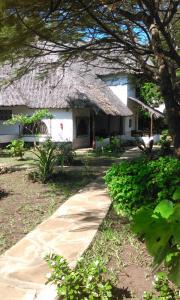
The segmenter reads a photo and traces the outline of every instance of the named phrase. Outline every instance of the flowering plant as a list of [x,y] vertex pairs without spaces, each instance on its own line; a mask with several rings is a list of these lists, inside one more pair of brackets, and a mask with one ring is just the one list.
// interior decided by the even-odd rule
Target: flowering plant
[[111,286],[110,282],[105,280],[104,276],[106,272],[106,268],[103,266],[103,262],[101,260],[97,260],[87,263],[84,258],[80,258],[77,262],[75,269],[70,268],[67,261],[61,256],[54,254],[46,256],[46,260],[48,263],[49,267],[52,272],[47,274],[48,279],[46,283],[54,283],[57,288],[57,294],[62,297],[62,299],[68,300],[72,299],[83,300],[103,299],[104,300],[108,299],[112,299]]

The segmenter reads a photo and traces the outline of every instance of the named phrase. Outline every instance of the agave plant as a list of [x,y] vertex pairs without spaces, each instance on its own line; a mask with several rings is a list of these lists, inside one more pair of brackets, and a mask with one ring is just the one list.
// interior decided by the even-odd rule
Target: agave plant
[[52,142],[48,141],[46,142],[40,146],[36,147],[34,153],[36,157],[36,161],[39,173],[38,176],[43,183],[44,183],[52,176],[55,163],[56,163],[55,146]]

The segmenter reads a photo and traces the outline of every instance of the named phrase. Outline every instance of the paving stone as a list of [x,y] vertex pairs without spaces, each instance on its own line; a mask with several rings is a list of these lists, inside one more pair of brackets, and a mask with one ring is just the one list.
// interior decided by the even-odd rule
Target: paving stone
[[0,282],[0,299],[5,300],[35,300],[36,292],[36,290],[27,290],[19,288],[15,286],[13,286],[6,284]]
[[20,281],[31,282],[37,283],[40,284],[44,284],[46,281],[47,280],[46,275],[49,271],[49,269],[46,262],[43,259],[40,263],[33,266],[28,265],[27,267],[23,266],[18,270],[14,272],[8,272],[8,276],[7,277],[16,279]]
[[42,250],[41,249],[40,245],[35,244],[32,240],[30,240],[25,237],[18,242],[8,250],[5,252],[4,256],[10,256],[15,258],[19,258],[23,261],[29,263],[36,258],[38,258],[40,255]]
[[53,231],[58,232],[58,233],[62,231],[67,230],[72,226],[72,220],[65,219],[59,218],[54,216],[54,217],[49,219],[38,226],[38,230],[39,229],[43,231]]
[[42,290],[37,293],[36,300],[59,300],[59,297],[57,297],[56,288],[54,285],[47,285],[49,286],[45,286]]

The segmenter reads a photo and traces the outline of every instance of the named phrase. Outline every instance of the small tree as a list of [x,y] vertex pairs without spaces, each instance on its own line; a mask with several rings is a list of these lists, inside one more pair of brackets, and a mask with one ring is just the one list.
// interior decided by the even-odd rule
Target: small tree
[[[43,119],[44,118],[52,118],[53,116],[47,109],[43,109],[41,110],[35,111],[32,116],[24,115],[26,114],[21,114],[13,115],[12,118],[4,122],[4,124],[9,125],[20,124],[18,125],[24,126],[24,127],[29,129],[33,135],[33,133],[36,127],[37,122]],[[29,125],[32,125],[32,128],[28,128]],[[34,144],[36,145],[36,140],[34,140]],[[37,132],[36,133],[37,135]]]

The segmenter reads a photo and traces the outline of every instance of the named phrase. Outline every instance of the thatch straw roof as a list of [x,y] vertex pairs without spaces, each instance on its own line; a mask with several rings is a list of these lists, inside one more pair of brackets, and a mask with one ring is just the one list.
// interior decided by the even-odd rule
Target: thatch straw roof
[[[49,71],[47,76],[40,76],[39,72],[41,68],[37,67],[19,79],[14,81],[6,87],[2,87],[0,93],[0,106],[15,106],[24,105],[31,108],[57,108],[61,109],[70,108],[75,108],[92,107],[96,111],[100,110],[107,114],[112,115],[130,116],[132,113],[130,109],[123,104],[120,100],[110,89],[97,75],[93,68],[89,68],[81,63],[83,62],[74,62],[64,69],[59,66],[56,68]],[[8,78],[8,73],[12,67],[6,66],[1,69],[0,74],[0,79],[4,80]]]
[[152,115],[156,118],[164,117],[164,114],[156,109],[151,107],[148,105],[144,103],[140,100],[136,98],[132,97],[129,97],[128,99],[136,103],[142,107],[146,110]]

